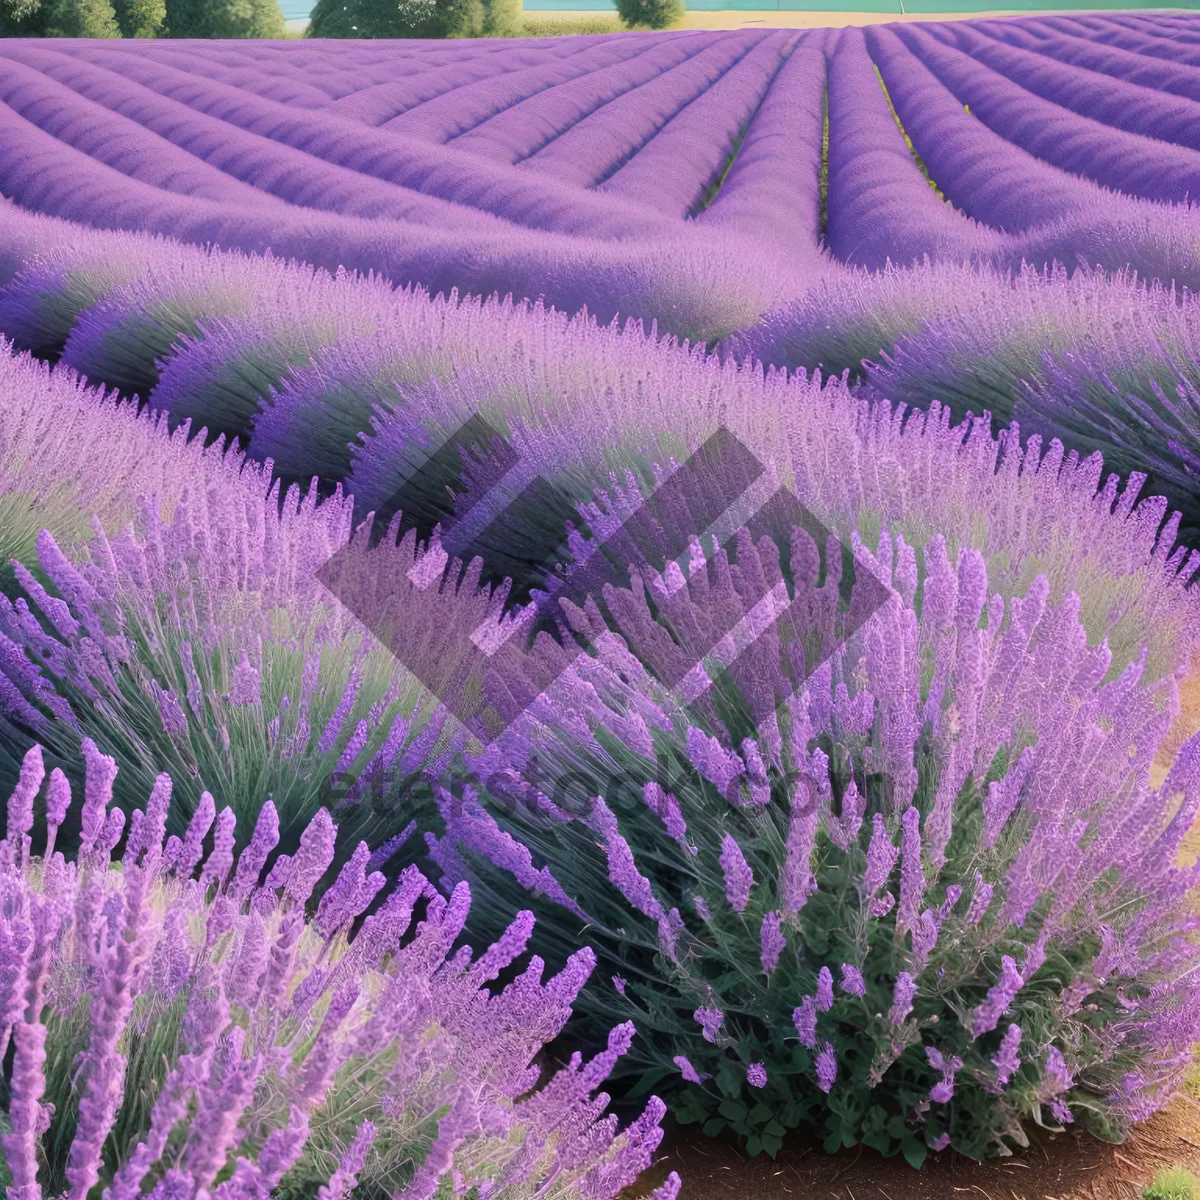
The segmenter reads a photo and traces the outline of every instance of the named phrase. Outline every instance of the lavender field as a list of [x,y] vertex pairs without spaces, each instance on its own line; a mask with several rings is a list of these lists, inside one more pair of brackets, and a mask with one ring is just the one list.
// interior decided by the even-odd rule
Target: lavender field
[[452,1200],[676,1200],[689,1181],[657,1161],[664,1136],[726,1140],[752,1160],[806,1140],[830,1154],[861,1148],[927,1170],[949,1156],[992,1161],[1071,1126],[1117,1144],[1193,1085],[1200,1028],[1200,710],[1200,215],[1200,15],[1146,11],[821,29],[430,41],[0,40],[0,797],[0,1191],[10,1200]]

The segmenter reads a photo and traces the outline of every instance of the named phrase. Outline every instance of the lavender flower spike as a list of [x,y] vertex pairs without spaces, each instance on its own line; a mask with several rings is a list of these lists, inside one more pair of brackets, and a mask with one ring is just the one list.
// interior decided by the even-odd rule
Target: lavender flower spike
[[866,996],[866,986],[864,978],[858,968],[852,964],[844,963],[841,967],[841,978],[840,985],[842,990],[848,994],[860,997]]
[[817,1084],[821,1091],[828,1094],[831,1090],[837,1076],[837,1062],[832,1043],[824,1042],[816,1061]]
[[719,857],[720,864],[724,870],[727,898],[733,909],[741,914],[747,906],[750,892],[754,879],[751,869],[747,863],[737,842],[731,834],[726,834],[722,844],[722,851]]
[[765,916],[762,923],[760,938],[760,955],[763,972],[769,975],[777,968],[780,956],[786,945],[786,938],[782,931],[780,915],[775,911]]
[[975,1011],[972,1018],[971,1035],[973,1039],[996,1028],[1002,1016],[1006,1014],[1012,1001],[1024,982],[1018,970],[1014,959],[1005,954],[1002,959],[1002,973],[1000,981],[990,989],[984,1002]]
[[763,1063],[752,1063],[747,1067],[746,1076],[747,1083],[752,1087],[757,1088],[764,1088],[769,1080]]
[[717,1040],[717,1033],[724,1020],[724,1014],[720,1010],[706,1009],[698,1009],[694,1014],[694,1018],[702,1027],[704,1039],[710,1043],[715,1044]]
[[17,785],[7,801],[7,839],[12,852],[14,862],[18,867],[27,860],[30,848],[29,832],[33,826],[33,816],[34,800],[41,786],[45,773],[41,747],[35,744],[24,756]]
[[889,1013],[889,1020],[891,1025],[898,1026],[902,1024],[912,1010],[913,1004],[917,991],[917,985],[912,975],[906,972],[900,972],[897,977],[894,988],[893,1003]]

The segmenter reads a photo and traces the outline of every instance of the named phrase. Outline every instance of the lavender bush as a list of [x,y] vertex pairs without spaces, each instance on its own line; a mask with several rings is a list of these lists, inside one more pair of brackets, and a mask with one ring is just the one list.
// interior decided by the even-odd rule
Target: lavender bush
[[[1114,677],[1107,643],[1088,644],[1075,594],[1051,604],[1045,576],[1008,602],[990,590],[983,556],[966,548],[952,561],[940,536],[926,544],[921,561],[903,538],[882,531],[873,551],[854,538],[856,573],[848,611],[871,612],[870,591],[883,585],[888,599],[828,658],[813,657],[811,636],[827,647],[840,600],[835,541],[823,557],[803,529],[792,532],[790,552],[743,529],[725,550],[695,539],[685,571],[634,572],[630,588],[607,588],[584,609],[568,607],[572,627],[594,645],[483,755],[466,758],[467,777],[438,791],[446,831],[430,844],[447,888],[465,877],[489,889],[488,911],[509,911],[534,891],[558,946],[585,924],[606,965],[581,1002],[588,1021],[634,1017],[645,1036],[622,1066],[645,1088],[673,1083],[679,1119],[740,1134],[752,1152],[778,1150],[785,1131],[803,1124],[819,1129],[829,1150],[862,1143],[917,1163],[948,1144],[975,1158],[1026,1144],[1025,1125],[1079,1122],[1109,1138],[1166,1104],[1186,1069],[1199,1031],[1190,893],[1198,869],[1175,865],[1181,841],[1200,809],[1200,736],[1185,743],[1160,786],[1150,786],[1150,767],[1179,707],[1174,675],[1146,684],[1144,654]],[[762,594],[773,598],[774,624],[749,615]]]
[[[596,1090],[635,1037],[632,1024],[613,1030],[606,1049],[586,1064],[576,1058],[541,1085],[532,1058],[562,1027],[596,960],[589,949],[575,952],[560,973],[543,983],[544,962],[536,957],[504,988],[493,982],[524,954],[534,921],[526,912],[481,957],[457,944],[472,901],[465,885],[447,901],[413,868],[376,904],[387,880],[369,867],[364,843],[308,919],[305,904],[332,861],[336,826],[323,809],[306,828],[295,856],[279,855],[261,879],[278,841],[278,824],[268,803],[235,864],[232,809],[223,808],[210,852],[194,838],[164,840],[173,782],[165,773],[127,824],[110,804],[117,765],[87,740],[80,854],[70,863],[54,847],[54,832],[72,801],[70,785],[59,770],[44,781],[50,835],[43,857],[32,856],[29,833],[45,772],[39,746],[29,751],[7,809],[7,838],[0,846],[0,1044],[14,1046],[12,1074],[4,1090],[1,1140],[10,1200],[87,1195],[99,1184],[108,1200],[145,1194],[263,1200],[279,1187],[328,1200],[349,1194],[429,1200],[449,1185],[497,1197],[572,1196],[614,1197],[647,1166],[661,1136],[659,1100],[620,1134]],[[657,1194],[673,1200],[680,1182],[674,1176]]]

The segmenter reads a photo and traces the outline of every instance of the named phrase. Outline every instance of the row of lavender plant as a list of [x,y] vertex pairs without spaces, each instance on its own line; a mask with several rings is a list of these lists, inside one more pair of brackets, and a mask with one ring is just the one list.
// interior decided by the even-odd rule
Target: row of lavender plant
[[[305,905],[332,861],[337,827],[323,809],[306,828],[294,855],[279,854],[276,812],[268,801],[243,852],[234,861],[234,813],[223,808],[207,856],[201,823],[165,840],[173,781],[164,773],[126,825],[122,809],[110,806],[117,763],[86,740],[81,844],[72,862],[53,846],[72,801],[72,788],[61,770],[46,775],[40,747],[30,749],[7,805],[7,838],[0,846],[0,1045],[14,1047],[1,1165],[10,1200],[87,1196],[100,1184],[106,1200],[151,1196],[266,1200],[281,1184],[327,1200],[355,1193],[427,1200],[451,1186],[499,1197],[615,1196],[646,1168],[661,1137],[662,1102],[655,1098],[624,1132],[602,1115],[608,1097],[593,1095],[636,1035],[631,1023],[611,1031],[607,1049],[585,1065],[578,1056],[541,1086],[533,1058],[562,1028],[596,958],[589,949],[574,953],[560,973],[543,983],[544,962],[535,956],[507,987],[493,982],[526,952],[534,917],[525,911],[481,957],[458,943],[472,900],[465,884],[445,899],[415,869],[404,873],[380,902],[387,880],[369,867],[363,843],[307,920]],[[30,832],[42,784],[48,837],[43,856],[33,857]],[[674,1200],[680,1180],[673,1175],[655,1195]]]
[[641,88],[593,111],[521,163],[524,168],[591,190],[622,166],[684,107],[701,96],[751,51],[758,42],[770,37],[769,31],[750,31],[733,38],[727,36],[715,41],[692,59]]
[[[836,612],[837,576],[818,587],[819,553],[805,532],[793,531],[787,579],[776,544],[741,531],[726,551],[694,539],[687,578],[635,573],[632,590],[609,588],[572,617],[596,650],[561,674],[548,695],[476,761],[460,791],[439,793],[446,831],[433,853],[450,880],[477,879],[503,913],[531,892],[558,903],[545,919],[567,941],[585,921],[615,974],[583,1002],[592,1020],[633,1013],[650,1036],[630,1062],[646,1085],[672,1077],[688,1084],[676,1112],[713,1134],[726,1126],[773,1153],[787,1128],[817,1126],[830,1150],[862,1142],[916,1163],[951,1144],[974,1157],[1025,1141],[1024,1120],[1059,1126],[1080,1117],[1108,1136],[1165,1105],[1190,1061],[1197,1013],[1187,894],[1197,870],[1174,866],[1180,843],[1200,807],[1200,739],[1185,745],[1160,788],[1148,786],[1149,766],[1177,708],[1173,679],[1142,687],[1143,658],[1113,679],[1108,645],[1090,646],[1078,623],[1079,597],[1051,606],[1044,576],[1010,604],[989,593],[983,557],[964,550],[954,565],[939,538],[927,546],[922,569],[904,539],[882,532],[874,554],[856,540],[856,597],[883,582],[889,598],[830,659],[811,666],[789,637],[809,635]],[[684,703],[670,686],[672,656],[701,656],[733,617],[750,614],[760,577],[782,595],[782,618],[748,647],[722,644]],[[681,647],[662,637],[643,587],[691,633]],[[535,873],[529,851],[551,864]]]
[[[561,60],[506,73],[498,78],[466,83],[386,121],[386,129],[444,143],[468,134],[479,126],[521,104],[566,86],[568,95],[581,89],[592,100],[585,113],[604,100],[603,89],[592,90],[590,84],[610,79],[618,84],[613,94],[621,94],[620,79],[627,79],[626,87],[636,86],[647,59],[662,71],[702,49],[712,38],[702,35],[671,41],[659,38],[652,44],[643,41],[611,42],[599,47],[585,47]],[[646,78],[658,73],[653,68]]]
[[389,122],[388,128],[409,128],[415,135],[439,139],[439,134],[457,147],[507,164],[525,160],[597,108],[633,92],[698,55],[714,42],[713,36],[700,34],[694,38],[662,40],[635,57],[617,59],[611,66],[590,69],[570,81],[541,87],[531,95],[501,107],[480,121],[469,107],[461,105],[457,91],[446,96],[445,126],[439,130],[434,115],[427,112],[428,103],[409,111],[407,125],[402,117]]
[[[1153,86],[1115,79],[1071,62],[1061,61],[1058,54],[1036,53],[1023,41],[1011,46],[986,35],[993,31],[976,27],[933,26],[929,32],[944,40],[954,39],[958,47],[1023,88],[1056,105],[1103,123],[1107,130],[1119,129],[1191,149],[1200,141],[1200,110],[1190,99],[1168,93],[1156,79]],[[1097,47],[1101,64],[1111,58],[1113,51]],[[1186,154],[1172,160],[1172,167],[1189,159]],[[1111,175],[1101,182],[1116,183]],[[984,110],[971,106],[985,119]]]
[[706,187],[721,183],[724,165],[737,155],[740,140],[798,40],[797,34],[785,32],[764,39],[712,86],[679,112],[636,154],[600,185],[598,190],[628,198],[633,201],[683,218],[700,205]]
[[[1187,146],[1165,144],[1156,137],[1115,128],[1094,116],[1081,116],[1055,100],[1041,97],[973,55],[942,44],[919,29],[901,29],[898,35],[981,122],[1011,143],[1043,161],[1122,193],[1168,203],[1181,203],[1197,193],[1200,176],[1200,153]],[[1140,110],[1133,107],[1129,115],[1136,116]]]
[[841,34],[829,63],[828,245],[841,261],[879,270],[889,259],[904,264],[930,256],[935,260],[965,261],[986,254],[990,241],[994,246],[996,233],[974,223],[937,195],[918,168],[888,108],[860,29],[847,29]]

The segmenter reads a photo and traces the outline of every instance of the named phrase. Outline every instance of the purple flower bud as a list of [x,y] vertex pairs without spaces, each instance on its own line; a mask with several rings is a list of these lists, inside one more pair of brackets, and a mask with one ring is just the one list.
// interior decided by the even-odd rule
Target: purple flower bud
[[46,797],[46,815],[47,823],[59,826],[63,823],[71,801],[71,791],[69,782],[63,772],[57,767],[51,771]]
[[183,878],[190,878],[203,856],[203,843],[216,818],[216,810],[215,801],[211,793],[204,791],[201,796],[195,812],[187,827],[175,869]]
[[902,972],[898,974],[894,987],[893,1003],[889,1013],[889,1021],[892,1026],[902,1025],[913,1009],[913,1002],[917,993],[917,984],[912,975],[906,972]]
[[752,1087],[757,1088],[761,1088],[765,1087],[768,1081],[767,1073],[765,1067],[762,1063],[752,1063],[747,1067],[746,1076],[747,1083]]
[[327,810],[319,809],[302,834],[296,854],[292,859],[286,885],[287,894],[295,904],[300,905],[306,903],[314,888],[333,860],[337,827],[333,822]]
[[801,1043],[811,1049],[816,1049],[816,1032],[817,1010],[815,997],[805,995],[800,1006],[796,1007],[793,1012],[793,1021],[799,1039]]
[[201,882],[205,887],[214,882],[221,888],[233,866],[234,834],[236,819],[232,808],[226,806],[217,817],[213,848],[201,871]]
[[821,1091],[828,1094],[831,1090],[837,1076],[837,1060],[831,1043],[824,1042],[816,1061],[817,1084]]
[[760,956],[763,972],[769,975],[777,968],[780,956],[786,945],[786,939],[781,928],[780,914],[772,912],[766,915],[762,923],[760,937]]
[[936,1138],[930,1143],[930,1147],[936,1152],[940,1152],[946,1149],[950,1144],[951,1139],[949,1133],[944,1132]]
[[1023,980],[1017,969],[1015,961],[1006,954],[1002,958],[1002,973],[1000,981],[990,989],[984,1002],[973,1013],[971,1037],[976,1038],[996,1028],[1002,1016],[1006,1014],[1013,999],[1023,985]]
[[681,1179],[677,1172],[672,1171],[662,1185],[653,1192],[649,1200],[678,1200],[682,1185]]
[[990,1059],[997,1071],[996,1090],[1004,1090],[1012,1076],[1019,1068],[1021,1061],[1018,1052],[1022,1035],[1022,1029],[1017,1024],[1011,1024],[1007,1027],[998,1052]]
[[827,1011],[832,1008],[834,1002],[833,983],[832,974],[827,966],[822,966],[818,974],[816,996],[816,1005],[819,1011]]
[[744,911],[748,903],[751,888],[754,882],[753,874],[743,855],[740,847],[732,835],[727,833],[723,839],[722,850],[719,860],[724,872],[727,899],[734,910],[740,913]]
[[244,649],[240,652],[239,662],[234,671],[230,694],[230,701],[234,706],[243,707],[261,702],[260,687],[260,675],[250,662],[247,653]]
[[674,1064],[680,1069],[682,1076],[686,1081],[697,1084],[701,1084],[706,1076],[700,1076],[687,1058],[683,1056],[676,1056],[673,1060]]
[[910,806],[902,816],[902,860],[899,901],[897,911],[897,927],[901,929],[915,928],[926,886],[921,859],[920,813],[914,806]]
[[867,863],[861,887],[864,898],[870,901],[886,885],[900,853],[893,844],[885,828],[882,814],[876,813],[873,817],[873,831],[867,854]]
[[966,919],[966,923],[970,926],[976,925],[983,919],[990,905],[994,890],[994,885],[990,883],[985,883],[982,874],[976,871],[976,887]]
[[34,801],[44,779],[45,772],[40,745],[35,744],[24,755],[17,785],[7,801],[7,837],[15,852],[20,851],[17,855],[18,865],[23,861],[28,832],[32,829]]
[[841,989],[848,994],[860,997],[866,996],[866,986],[864,978],[858,968],[851,964],[841,964]]
[[710,1043],[716,1044],[717,1034],[724,1020],[724,1014],[720,1010],[706,1009],[698,1009],[694,1014],[694,1018],[702,1027],[704,1039]]
[[266,859],[279,842],[279,822],[277,812],[272,801],[268,799],[260,809],[251,839],[238,857],[235,878],[235,892],[238,897],[244,897],[256,886]]

